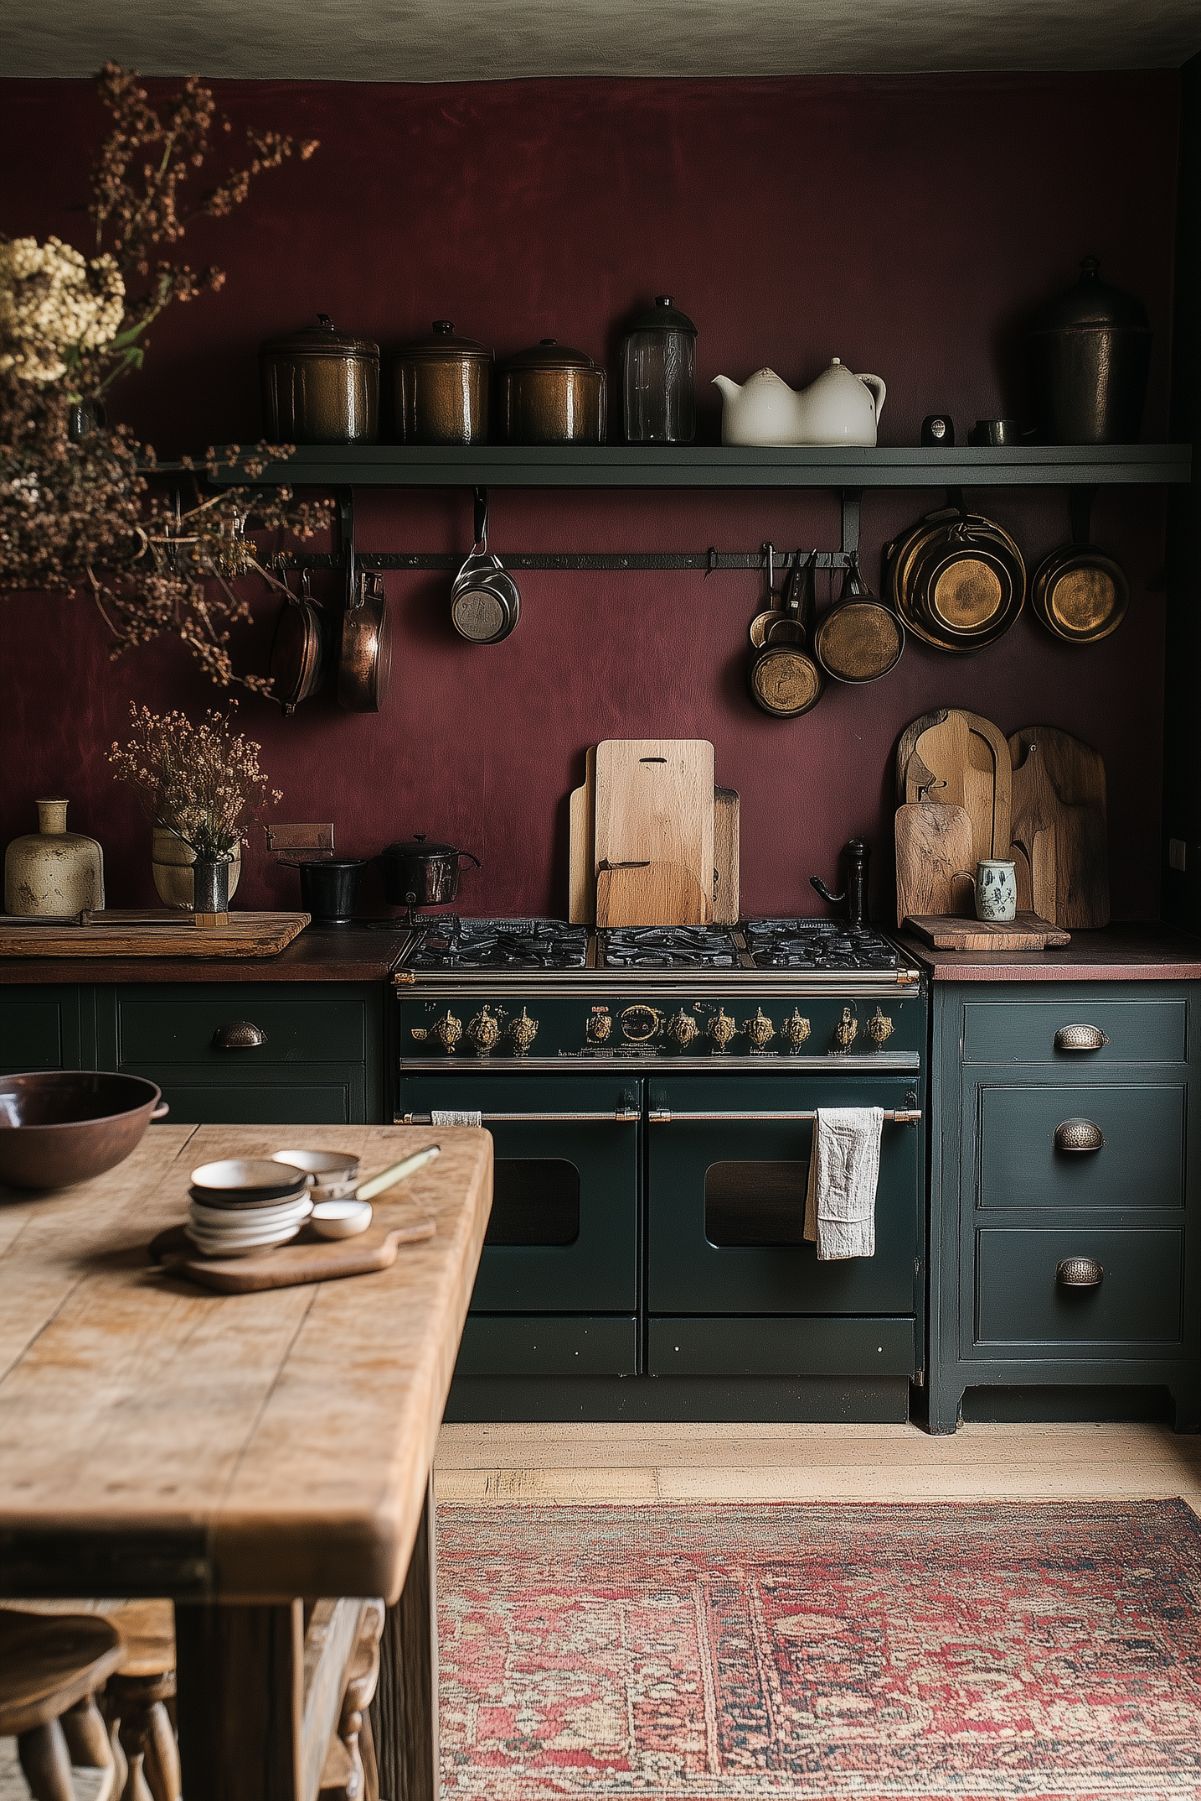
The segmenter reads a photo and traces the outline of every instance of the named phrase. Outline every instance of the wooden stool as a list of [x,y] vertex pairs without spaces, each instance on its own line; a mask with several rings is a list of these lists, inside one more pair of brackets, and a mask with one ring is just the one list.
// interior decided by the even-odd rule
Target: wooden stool
[[175,1698],[175,1652],[173,1607],[166,1601],[128,1601],[108,1609],[106,1613],[121,1635],[122,1653],[118,1671],[110,1678],[106,1693],[106,1711],[115,1732],[126,1769],[121,1801],[180,1801],[181,1778],[178,1748],[168,1706]]
[[377,1687],[380,1664],[380,1643],[385,1619],[383,1602],[374,1600],[365,1605],[355,1649],[347,1673],[337,1735],[331,1742],[322,1773],[319,1801],[379,1801],[379,1776],[368,1709]]
[[109,1740],[95,1701],[96,1692],[121,1660],[121,1646],[117,1632],[104,1618],[86,1615],[47,1615],[0,1608],[0,1736],[16,1737],[21,1767],[35,1801],[75,1801],[70,1758],[111,1773],[103,1793],[111,1795],[115,1771]]

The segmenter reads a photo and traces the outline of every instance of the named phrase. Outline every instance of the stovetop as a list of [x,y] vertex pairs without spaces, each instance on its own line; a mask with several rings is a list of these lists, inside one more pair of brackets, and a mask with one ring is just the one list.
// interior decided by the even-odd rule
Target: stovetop
[[407,970],[446,974],[486,971],[526,972],[604,970],[791,971],[832,976],[890,975],[903,966],[895,946],[870,927],[853,927],[835,920],[788,917],[750,919],[735,927],[641,927],[593,931],[584,926],[542,918],[467,919],[443,915],[422,927],[401,964]]

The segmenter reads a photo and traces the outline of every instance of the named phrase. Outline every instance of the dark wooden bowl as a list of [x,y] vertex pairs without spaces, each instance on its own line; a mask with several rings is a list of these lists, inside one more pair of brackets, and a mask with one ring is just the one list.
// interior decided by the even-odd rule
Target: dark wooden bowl
[[118,1165],[137,1147],[151,1120],[164,1117],[168,1110],[155,1083],[140,1077],[107,1071],[41,1071],[0,1077],[0,1183],[34,1189],[62,1187],[88,1179]]

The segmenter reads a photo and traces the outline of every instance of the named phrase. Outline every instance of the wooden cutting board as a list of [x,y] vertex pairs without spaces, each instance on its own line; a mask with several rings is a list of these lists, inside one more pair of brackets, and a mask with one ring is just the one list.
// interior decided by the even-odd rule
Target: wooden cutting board
[[973,852],[970,868],[979,860],[1008,857],[1011,841],[1012,769],[1008,746],[1001,731],[985,718],[962,709],[944,709],[913,722],[899,740],[897,756],[900,797],[906,803],[924,799],[963,807],[972,822]]
[[712,896],[702,891],[694,873],[676,864],[657,863],[598,870],[596,878],[596,926],[606,928],[694,923],[698,912],[705,908],[712,919]]
[[[1100,753],[1058,728],[1037,726],[1021,729],[1008,740],[1013,764],[1013,842],[1030,871],[1030,895],[1036,909],[1062,926],[1080,930],[1101,929],[1110,920],[1105,769]],[[1024,871],[1019,864],[1019,903],[1022,899]]]
[[366,1231],[351,1239],[331,1240],[304,1237],[266,1252],[234,1258],[211,1258],[199,1256],[181,1225],[158,1234],[148,1248],[152,1260],[164,1268],[222,1293],[244,1294],[376,1272],[391,1267],[402,1245],[424,1241],[436,1235],[434,1220],[417,1217],[399,1224],[375,1219]]
[[595,778],[595,748],[589,747],[586,753],[585,781],[569,795],[569,894],[568,919],[570,923],[592,924],[595,918],[594,796]]
[[311,915],[303,912],[231,912],[227,926],[199,927],[190,923],[191,915],[176,908],[152,916],[143,912],[125,920],[119,912],[100,912],[91,916],[93,923],[81,926],[68,921],[52,924],[0,925],[0,957],[159,958],[199,958],[220,959],[261,958],[277,955],[309,924]]
[[1028,912],[1018,912],[1012,922],[993,922],[957,917],[920,916],[907,918],[904,925],[934,948],[957,950],[977,949],[991,951],[1061,948],[1070,943],[1070,933]]
[[715,879],[713,921],[719,924],[736,924],[739,918],[740,898],[740,795],[733,789],[719,787],[714,790],[714,845]]
[[975,867],[972,821],[962,806],[918,801],[898,807],[894,820],[898,927],[909,916],[971,913],[974,899],[971,880]]
[[[609,740],[597,745],[595,767],[594,858],[598,874],[608,866],[642,862],[674,872],[663,878],[661,904],[684,910],[676,915],[669,913],[647,923],[691,925],[708,924],[713,918],[714,825],[713,746],[705,740]],[[602,923],[598,881],[597,924]]]

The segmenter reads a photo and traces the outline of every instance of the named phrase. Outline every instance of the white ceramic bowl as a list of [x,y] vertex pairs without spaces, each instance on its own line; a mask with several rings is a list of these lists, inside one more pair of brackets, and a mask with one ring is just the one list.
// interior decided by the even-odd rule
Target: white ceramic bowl
[[232,1239],[224,1233],[214,1237],[189,1223],[184,1229],[191,1243],[206,1256],[221,1257],[241,1256],[271,1249],[288,1242],[298,1234],[301,1222],[282,1228],[272,1235],[248,1240],[240,1237]]
[[248,1209],[232,1209],[209,1206],[197,1200],[192,1200],[189,1210],[189,1217],[214,1232],[253,1232],[307,1217],[312,1207],[312,1202],[307,1192],[279,1204]]
[[302,1170],[311,1177],[315,1189],[324,1190],[331,1194],[340,1194],[352,1191],[359,1180],[360,1159],[352,1153],[337,1151],[290,1149],[273,1153],[271,1161]]
[[224,1159],[199,1166],[191,1172],[191,1183],[195,1188],[208,1191],[219,1198],[260,1199],[280,1198],[286,1194],[309,1185],[308,1172],[275,1159],[257,1158],[253,1159]]
[[371,1203],[351,1197],[316,1201],[313,1206],[310,1223],[312,1228],[319,1236],[329,1239],[342,1239],[361,1234],[370,1225],[373,1215]]

